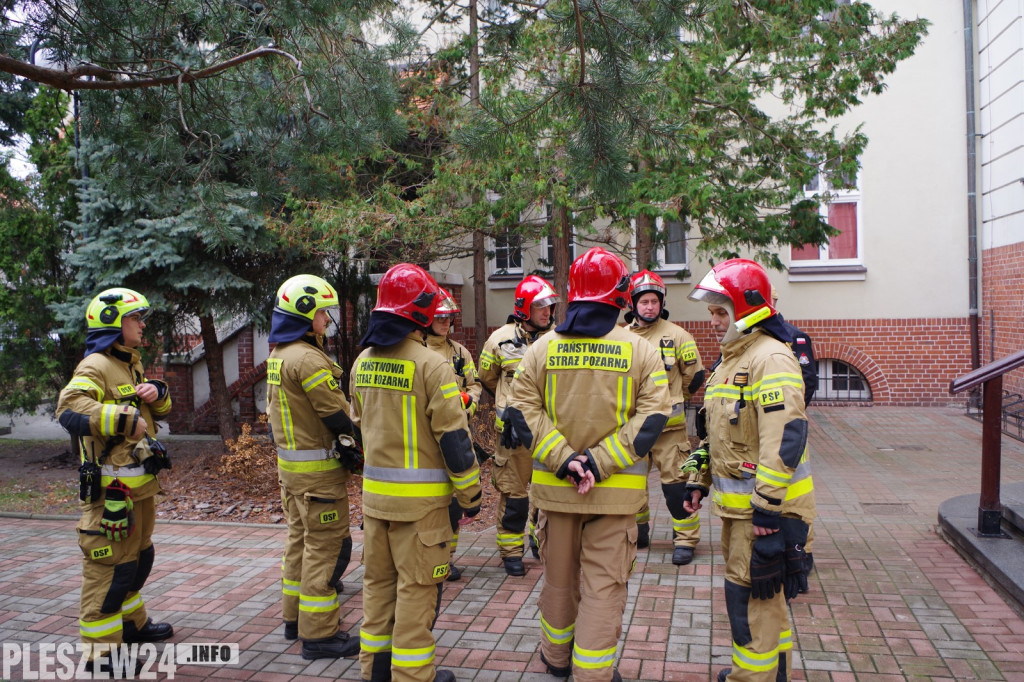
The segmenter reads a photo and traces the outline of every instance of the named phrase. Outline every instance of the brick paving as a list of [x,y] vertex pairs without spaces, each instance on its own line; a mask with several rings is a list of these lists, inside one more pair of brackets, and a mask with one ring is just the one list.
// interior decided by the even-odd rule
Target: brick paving
[[[980,425],[952,408],[811,408],[811,448],[818,503],[811,591],[791,603],[798,654],[792,678],[807,681],[996,680],[1024,682],[1024,621],[937,533],[937,507],[949,497],[977,492],[980,486]],[[238,642],[241,653],[238,667],[178,666],[175,680],[234,679],[269,680],[360,679],[355,659],[303,661],[298,644],[282,638],[279,605],[280,554],[286,530],[277,525],[157,523],[157,562],[144,594],[151,614],[176,626],[175,641]],[[671,565],[670,520],[659,494],[652,504],[652,547],[641,551],[630,585],[618,666],[625,679],[707,681],[730,660],[730,637],[722,590],[723,566],[718,552],[719,524],[705,515],[702,540],[691,566]],[[442,611],[436,627],[438,663],[466,681],[551,681],[538,658],[537,598],[543,573],[539,563],[528,559],[526,577],[508,578],[500,566],[492,529],[461,536],[459,564],[465,573],[461,582],[445,583]],[[0,643],[76,642],[80,562],[71,520],[4,518],[0,528]],[[342,596],[342,628],[356,634],[361,613],[361,532],[354,531],[354,556]],[[1024,481],[1024,444],[1004,439],[1002,481]]]

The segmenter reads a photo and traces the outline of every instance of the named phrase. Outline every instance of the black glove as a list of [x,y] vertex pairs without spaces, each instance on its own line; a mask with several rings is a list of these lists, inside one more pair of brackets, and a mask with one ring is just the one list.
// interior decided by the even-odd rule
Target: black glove
[[584,472],[590,471],[593,475],[596,483],[600,481],[601,479],[597,466],[589,449],[576,453],[567,459],[556,475],[556,477],[561,479],[568,478],[577,486],[583,480],[583,476],[571,470],[568,465],[578,456],[582,455],[586,457],[585,461],[581,462]]
[[510,450],[520,447],[522,444],[515,431],[510,420],[506,419],[504,422],[503,429],[500,438],[500,442],[503,447]]
[[479,465],[483,465],[484,462],[491,457],[491,454],[475,441],[473,441],[472,444]]
[[790,600],[797,597],[800,592],[806,592],[808,588],[807,578],[809,573],[809,567],[806,557],[805,545],[809,531],[809,525],[802,520],[794,518],[783,517],[779,520],[785,547],[785,573],[784,588],[786,599]]
[[752,597],[759,599],[772,599],[783,588],[785,546],[781,531],[769,535],[755,536],[753,543],[752,554],[750,562],[750,573]]
[[147,435],[147,439],[151,455],[142,462],[143,468],[147,474],[155,475],[160,471],[164,469],[171,469],[172,466],[167,449],[162,443],[157,440],[152,438]]
[[359,442],[351,436],[346,434],[338,435],[336,448],[335,449],[338,458],[342,466],[353,474],[362,475],[365,461],[363,450]]
[[132,534],[134,527],[133,503],[131,497],[131,490],[120,481],[116,479],[105,488],[104,510],[99,523],[100,529],[107,538],[115,542],[125,540]]
[[707,439],[707,431],[706,408],[702,407],[697,411],[694,422],[695,433],[702,441]]

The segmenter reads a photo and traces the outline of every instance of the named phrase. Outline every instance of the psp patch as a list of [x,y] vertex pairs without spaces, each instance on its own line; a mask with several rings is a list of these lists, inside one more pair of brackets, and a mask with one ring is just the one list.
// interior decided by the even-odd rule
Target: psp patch
[[436,565],[433,569],[432,577],[435,579],[439,578],[443,578],[448,575],[449,567],[449,563],[444,563],[446,564]]
[[326,524],[335,522],[339,520],[339,514],[337,510],[331,510],[327,511],[319,513],[320,524]]
[[777,388],[760,391],[758,397],[759,402],[764,412],[769,412],[784,409],[784,394],[782,390]]

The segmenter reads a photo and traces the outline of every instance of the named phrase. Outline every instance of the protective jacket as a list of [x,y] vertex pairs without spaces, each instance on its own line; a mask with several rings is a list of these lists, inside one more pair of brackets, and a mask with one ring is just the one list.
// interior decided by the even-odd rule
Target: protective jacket
[[478,405],[483,391],[483,387],[477,375],[476,367],[471,354],[463,345],[446,336],[428,335],[426,341],[427,347],[441,355],[450,365],[458,378],[460,390],[466,392],[472,399],[474,405]]
[[788,346],[757,327],[722,347],[722,358],[706,383],[705,401],[710,458],[710,468],[701,484],[714,486],[712,512],[724,518],[749,519],[755,506],[770,514],[795,517],[810,523],[816,514],[810,465],[807,455],[808,424],[803,401],[803,384],[799,366]]
[[535,341],[542,332],[530,333],[523,326],[520,321],[510,322],[494,331],[485,343],[480,356],[479,378],[484,387],[494,395],[496,418],[494,423],[499,434],[504,426],[504,413],[511,396],[511,385],[517,368],[531,343]]
[[691,334],[679,326],[660,318],[652,324],[641,327],[636,321],[626,329],[645,339],[660,352],[661,358],[668,377],[672,406],[672,412],[664,430],[669,431],[686,428],[685,406],[691,395],[702,386],[704,375],[704,370],[696,344]]
[[[153,496],[161,491],[155,475],[145,473],[140,461],[148,452],[136,451],[137,442],[128,440],[139,418],[146,419],[148,436],[156,436],[158,428],[156,421],[170,413],[171,399],[166,384],[160,380],[145,380],[139,351],[116,343],[105,351],[89,354],[77,366],[73,377],[60,394],[56,411],[59,421],[77,440],[81,462],[89,461],[102,466],[101,486],[104,490],[116,477],[131,489],[132,500],[141,500]],[[158,389],[157,399],[147,404],[137,397],[134,386],[143,383],[153,383]],[[102,498],[90,504],[103,505]]]
[[268,410],[274,438],[278,448],[278,467],[283,480],[326,471],[336,471],[343,481],[350,477],[334,454],[334,440],[338,434],[352,432],[351,420],[348,416],[349,405],[338,383],[342,375],[342,369],[331,360],[318,343],[307,341],[316,337],[308,335],[299,340],[277,345],[267,360]]
[[[671,411],[668,380],[660,354],[648,342],[617,326],[602,338],[586,338],[551,332],[530,348],[519,365],[508,416],[524,444],[532,450],[533,466],[531,497],[537,508],[579,514],[634,514],[646,500],[647,453],[660,434]],[[598,483],[586,496],[580,496],[566,476],[567,463],[575,454],[589,451],[595,465]]]
[[372,413],[374,428],[363,429],[365,464],[363,478],[363,505],[365,514],[389,521],[413,521],[423,518],[432,510],[447,507],[454,491],[461,506],[468,509],[479,505],[481,496],[478,464],[471,443],[467,420],[460,398],[460,388],[447,361],[426,347],[417,330],[393,346],[368,348],[356,359],[351,375],[354,421],[358,425]]

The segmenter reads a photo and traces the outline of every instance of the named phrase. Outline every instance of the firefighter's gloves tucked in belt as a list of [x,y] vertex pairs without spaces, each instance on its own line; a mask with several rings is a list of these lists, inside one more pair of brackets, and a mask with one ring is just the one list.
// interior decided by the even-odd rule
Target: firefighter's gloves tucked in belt
[[680,469],[683,474],[691,477],[706,471],[709,463],[709,454],[707,449],[703,447],[699,447],[691,453],[683,463]]
[[799,519],[784,517],[779,520],[781,530],[779,534],[783,536],[785,548],[785,568],[786,572],[784,587],[786,599],[790,600],[797,597],[800,592],[806,592],[808,588],[807,578],[809,573],[809,568],[806,556],[805,546],[809,530],[808,524]]
[[147,435],[145,440],[151,454],[142,461],[143,468],[147,474],[155,475],[160,471],[164,469],[171,469],[172,466],[167,449],[162,443],[157,440],[152,438]]
[[365,461],[363,450],[360,443],[353,436],[346,434],[342,434],[337,437],[337,444],[335,450],[342,467],[354,474],[358,475],[362,475]]
[[99,523],[101,529],[108,539],[115,541],[121,541],[127,539],[134,530],[134,514],[132,513],[133,503],[131,499],[131,490],[119,480],[115,480],[106,487],[105,494],[104,511]]
[[503,447],[510,450],[520,447],[522,443],[516,433],[510,419],[506,419],[504,422],[503,429],[500,438],[500,442]]
[[[785,570],[785,541],[781,532],[775,532],[767,535],[755,535],[750,563],[750,572],[752,596],[758,599],[771,599],[783,589]],[[772,515],[755,508],[752,515],[752,522],[755,527],[778,530],[781,517]]]

